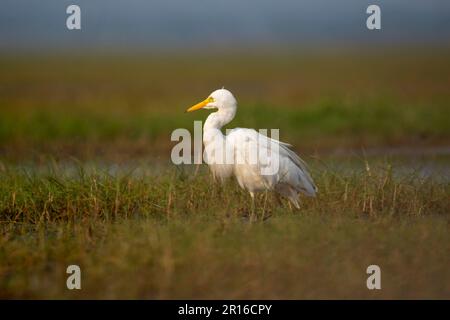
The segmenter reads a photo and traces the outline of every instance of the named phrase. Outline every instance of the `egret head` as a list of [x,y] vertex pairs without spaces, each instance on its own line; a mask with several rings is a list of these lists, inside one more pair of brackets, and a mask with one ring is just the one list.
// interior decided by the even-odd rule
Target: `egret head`
[[213,91],[207,98],[201,102],[193,106],[185,111],[189,112],[201,109],[218,109],[219,111],[224,110],[235,110],[237,106],[237,102],[232,93],[224,88]]

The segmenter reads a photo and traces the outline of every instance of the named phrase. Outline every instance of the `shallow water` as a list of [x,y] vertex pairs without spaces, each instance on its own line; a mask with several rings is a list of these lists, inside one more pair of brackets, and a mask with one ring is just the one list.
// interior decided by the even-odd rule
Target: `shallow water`
[[[308,163],[313,173],[318,173],[323,170],[327,170],[343,175],[365,173],[369,170],[375,172],[391,170],[394,177],[400,178],[407,177],[414,177],[422,179],[431,179],[435,181],[446,183],[450,182],[450,147],[441,147],[439,148],[416,149],[410,148],[380,148],[376,149],[343,151],[339,150],[324,154],[308,155],[303,155],[304,160]],[[66,176],[76,176],[82,174],[103,173],[122,176],[129,175],[136,177],[149,177],[172,172],[182,172],[188,175],[193,174],[197,170],[206,170],[206,165],[202,165],[199,169],[196,165],[182,165],[176,166],[171,163],[169,159],[164,159],[160,157],[146,157],[132,161],[117,163],[101,160],[79,162],[75,160],[59,161],[50,161],[43,163],[24,162],[24,163],[5,164],[0,161],[0,171],[20,171],[30,175],[50,174],[55,173]]]
[[321,163],[322,167],[345,174],[347,173],[362,172],[369,170],[375,171],[380,170],[387,170],[391,169],[394,177],[403,177],[414,176],[420,178],[427,179],[427,178],[442,182],[450,182],[450,147],[438,147],[418,149],[416,148],[405,148],[377,148],[365,150],[341,151],[337,151],[330,154],[319,160],[313,156],[314,161]]

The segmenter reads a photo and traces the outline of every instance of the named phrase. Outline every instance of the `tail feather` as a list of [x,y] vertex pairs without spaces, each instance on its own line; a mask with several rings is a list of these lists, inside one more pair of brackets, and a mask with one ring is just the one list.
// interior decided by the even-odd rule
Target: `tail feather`
[[298,171],[300,183],[298,191],[303,193],[309,196],[314,196],[318,191],[318,189],[309,173],[308,167],[305,161],[300,158],[297,154],[286,146],[282,145],[283,150],[285,151],[289,158],[297,167],[299,171]]

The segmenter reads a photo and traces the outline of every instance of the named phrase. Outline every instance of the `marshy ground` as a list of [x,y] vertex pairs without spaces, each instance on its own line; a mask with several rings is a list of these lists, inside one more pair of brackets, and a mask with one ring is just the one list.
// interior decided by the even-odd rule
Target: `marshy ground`
[[[175,56],[84,56],[0,57],[0,94],[0,297],[5,298],[439,298],[450,299],[450,200],[450,125],[450,65],[447,49],[431,54],[417,50],[388,52],[276,53]],[[206,112],[185,114],[184,109],[222,85],[236,93],[239,103],[237,118],[228,127],[279,128],[281,140],[291,143],[309,164],[320,192],[317,198],[303,198],[301,211],[291,210],[284,199],[280,205],[274,196],[261,194],[257,202],[256,217],[250,217],[250,197],[231,180],[223,186],[213,182],[205,166],[175,166],[170,163],[170,133],[177,128],[193,129],[193,120],[204,120]],[[382,272],[382,290],[369,291],[366,286],[366,267],[372,264],[380,265]],[[82,271],[82,290],[69,291],[66,287],[66,266],[78,264]]]

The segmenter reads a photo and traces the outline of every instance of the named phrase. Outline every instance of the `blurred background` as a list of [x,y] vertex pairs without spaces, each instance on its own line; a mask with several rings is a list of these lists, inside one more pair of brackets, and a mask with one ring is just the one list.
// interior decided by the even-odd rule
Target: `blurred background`
[[[2,2],[0,14],[0,154],[5,161],[36,160],[44,153],[58,157],[97,158],[116,161],[147,157],[167,158],[172,145],[168,139],[172,130],[179,127],[192,129],[192,121],[205,119],[205,111],[188,116],[183,113],[186,107],[208,95],[213,90],[223,86],[235,93],[240,105],[237,119],[229,127],[280,128],[281,137],[307,153],[334,153],[367,148],[379,153],[394,153],[427,148],[428,152],[448,153],[449,140],[450,64],[450,3],[444,0],[420,1],[321,1],[208,1],[204,0],[142,1],[66,1],[52,0],[38,1],[7,0]],[[82,30],[69,31],[66,27],[66,8],[71,4],[80,5]],[[370,31],[366,27],[366,9],[371,3],[381,6],[381,30]]]
[[[93,50],[118,51],[127,53],[142,49],[193,50],[202,51],[213,49],[228,50],[259,47],[309,47],[313,46],[338,47],[349,45],[401,45],[406,44],[421,45],[444,45],[450,37],[450,2],[443,0],[397,0],[391,1],[345,0],[341,1],[285,0],[274,2],[269,0],[245,1],[169,0],[94,1],[84,0],[69,1],[51,0],[38,1],[15,0],[4,0],[0,16],[1,48],[5,50],[68,50]],[[66,9],[69,4],[78,4],[82,10],[82,32],[69,32],[65,27]],[[382,10],[382,31],[370,33],[365,27],[366,9],[371,4],[378,4]]]

